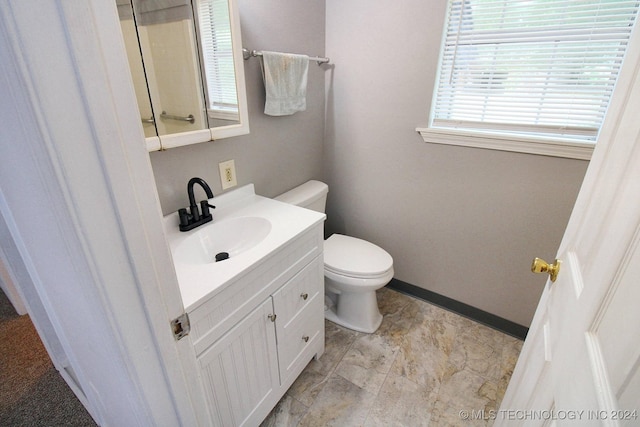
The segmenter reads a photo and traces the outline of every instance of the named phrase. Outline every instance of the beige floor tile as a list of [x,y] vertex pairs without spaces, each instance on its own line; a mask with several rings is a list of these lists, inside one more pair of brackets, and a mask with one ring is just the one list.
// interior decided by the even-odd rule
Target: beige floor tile
[[458,370],[454,365],[449,365],[449,369],[443,380],[433,409],[432,418],[434,425],[441,426],[455,425],[486,426],[488,421],[477,415],[484,413],[488,419],[491,410],[496,410],[497,390],[497,384],[468,369]]
[[449,359],[449,363],[453,365],[459,371],[467,369],[489,379],[496,381],[500,379],[502,375],[502,365],[501,361],[502,355],[502,350],[500,346],[480,340],[475,339],[473,336],[466,336],[460,335],[455,340],[454,347]]
[[378,302],[378,306],[381,313],[384,316],[398,312],[408,304],[418,301],[414,298],[385,287],[376,292]]
[[436,306],[383,287],[378,293],[379,308],[384,317],[380,328],[373,335],[356,332],[325,321],[325,354],[318,360],[312,360],[265,421],[262,427],[325,426],[386,426],[408,427],[419,426],[491,426],[491,419],[463,419],[461,411],[477,418],[483,413],[487,416],[498,409],[522,347],[522,341]]
[[[403,301],[405,304],[394,306],[386,305],[381,311],[384,317],[379,329],[374,334],[383,336],[390,340],[396,345],[400,345],[403,337],[409,332],[414,324],[420,316],[419,316],[421,309],[420,302],[403,295],[404,299],[400,300],[396,299],[397,302]],[[388,291],[379,298],[379,304],[383,303],[392,294],[402,295],[392,291]],[[404,300],[409,298],[409,302]]]
[[310,369],[305,369],[296,380],[289,389],[286,394],[294,398],[307,406],[311,406],[320,392],[325,385],[329,377],[327,374],[320,373]]
[[333,375],[328,381],[305,416],[300,421],[300,426],[334,426],[339,427],[358,426],[362,426],[376,397],[375,394],[370,393],[338,375]]
[[391,373],[387,377],[365,422],[364,427],[381,427],[426,426],[430,425],[431,414],[437,395],[436,391],[415,383],[403,376],[395,375]]
[[325,320],[325,352],[319,359],[311,361],[286,393],[307,406],[311,406],[317,396],[322,390],[327,380],[356,339],[363,334],[342,327],[331,322]]
[[399,348],[383,336],[372,334],[364,334],[357,338],[336,368],[335,373],[339,375],[371,393],[376,394],[378,393],[394,361]]
[[416,383],[434,389],[438,387],[445,372],[448,360],[455,340],[456,328],[442,318],[432,319],[425,317],[418,321],[402,339],[399,351],[391,371],[397,375],[402,375]]
[[261,427],[294,427],[298,425],[301,418],[306,414],[308,407],[304,405],[295,399],[288,395],[285,395],[267,417],[261,424]]
[[312,360],[306,369],[311,370],[326,375],[332,372],[356,339],[363,334],[343,327],[325,319],[325,351],[321,357],[316,360]]

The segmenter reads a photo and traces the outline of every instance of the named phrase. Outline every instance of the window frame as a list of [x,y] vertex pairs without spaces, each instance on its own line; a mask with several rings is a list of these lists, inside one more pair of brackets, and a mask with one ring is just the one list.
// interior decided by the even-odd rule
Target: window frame
[[[432,143],[516,152],[586,160],[590,159],[597,142],[597,136],[594,141],[580,140],[573,138],[564,138],[560,136],[530,133],[512,133],[502,129],[493,129],[489,128],[483,129],[434,126],[434,121],[438,87],[443,69],[443,58],[446,47],[446,39],[448,34],[452,0],[447,1],[447,14],[444,22],[437,71],[433,85],[433,93],[428,127],[420,127],[416,128],[425,142]],[[598,134],[602,128],[601,124]]]

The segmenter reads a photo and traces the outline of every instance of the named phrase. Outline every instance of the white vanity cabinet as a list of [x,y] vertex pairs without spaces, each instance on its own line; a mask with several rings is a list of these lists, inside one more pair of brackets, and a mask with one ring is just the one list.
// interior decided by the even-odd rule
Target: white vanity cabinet
[[311,359],[320,356],[324,350],[324,324],[322,236],[322,223],[303,233],[229,284],[225,288],[189,313],[202,389],[207,402],[210,424],[216,426],[258,425],[277,403]]

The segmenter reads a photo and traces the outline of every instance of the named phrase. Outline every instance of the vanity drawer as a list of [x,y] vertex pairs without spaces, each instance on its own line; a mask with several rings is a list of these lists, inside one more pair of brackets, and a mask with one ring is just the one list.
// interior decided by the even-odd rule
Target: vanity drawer
[[307,307],[316,296],[324,294],[324,268],[323,259],[321,256],[316,258],[303,269],[273,295],[274,310],[278,317],[278,321],[285,325],[293,319],[303,310]]
[[314,354],[318,352],[317,340],[324,340],[324,302],[323,293],[317,293],[294,318],[287,323],[279,321],[279,316],[276,322],[276,334],[278,349],[279,375],[281,384],[288,383],[292,375],[298,375]]

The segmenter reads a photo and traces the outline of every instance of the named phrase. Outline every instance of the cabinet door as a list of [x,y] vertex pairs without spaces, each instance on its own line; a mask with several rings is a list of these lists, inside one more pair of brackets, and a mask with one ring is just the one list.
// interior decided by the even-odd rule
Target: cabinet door
[[279,387],[278,366],[274,323],[268,318],[273,312],[272,301],[270,297],[197,358],[205,395],[208,402],[212,425],[219,426],[234,426],[258,424],[264,415],[265,406],[272,407]]

